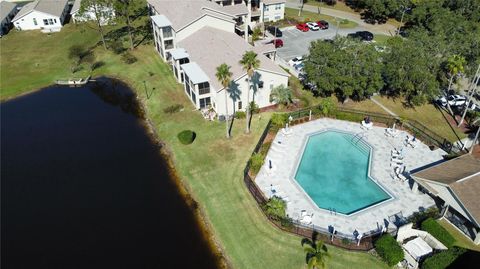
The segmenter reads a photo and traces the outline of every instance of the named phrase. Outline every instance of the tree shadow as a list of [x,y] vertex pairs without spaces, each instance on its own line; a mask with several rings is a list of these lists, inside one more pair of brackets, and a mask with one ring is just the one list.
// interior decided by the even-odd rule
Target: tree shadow
[[[250,108],[250,104],[254,104],[255,102],[255,96],[259,90],[259,89],[263,88],[264,81],[261,81],[261,74],[257,72],[254,72],[250,82],[250,86],[248,86],[252,89],[253,95],[252,93],[252,98],[249,104],[248,105],[248,109],[252,109]],[[248,123],[250,126],[253,117],[252,116],[252,110],[250,114],[250,119],[246,119],[250,122]]]
[[[227,92],[229,96],[232,101],[233,105],[233,111],[232,115],[235,115],[236,111],[236,107],[235,105],[238,100],[240,100],[241,92],[239,85],[237,82],[231,81],[229,86]],[[229,128],[229,132],[231,133],[233,126],[233,124],[235,117],[232,117]]]

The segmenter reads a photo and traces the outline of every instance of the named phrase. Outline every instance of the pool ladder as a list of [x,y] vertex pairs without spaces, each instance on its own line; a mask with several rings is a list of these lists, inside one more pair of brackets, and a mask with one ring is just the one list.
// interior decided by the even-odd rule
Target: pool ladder
[[337,212],[335,208],[328,208],[328,209],[331,215],[332,214],[337,215]]

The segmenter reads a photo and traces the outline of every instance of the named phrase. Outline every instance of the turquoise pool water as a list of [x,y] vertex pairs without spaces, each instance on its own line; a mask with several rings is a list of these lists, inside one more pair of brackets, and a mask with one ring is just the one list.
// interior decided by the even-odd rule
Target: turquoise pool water
[[309,137],[299,164],[296,173],[295,179],[298,183],[316,204],[318,207],[329,210],[334,210],[339,213],[346,214],[351,214],[370,206],[391,198],[380,186],[373,182],[368,175],[369,163],[370,147],[363,142],[358,140],[354,135],[335,131],[326,131]]

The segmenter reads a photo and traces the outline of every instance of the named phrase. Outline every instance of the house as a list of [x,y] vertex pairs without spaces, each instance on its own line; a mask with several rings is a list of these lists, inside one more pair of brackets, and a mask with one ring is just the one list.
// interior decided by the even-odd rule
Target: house
[[479,198],[480,190],[480,160],[468,154],[455,158],[412,173],[412,177],[416,183],[433,196],[443,203],[443,217],[456,227],[476,244],[480,244],[480,202]]
[[[288,74],[273,62],[274,50],[271,46],[259,47],[253,47],[235,32],[238,11],[206,0],[202,1],[170,1],[148,0],[148,4],[151,14],[156,49],[160,57],[171,66],[177,81],[183,85],[186,94],[197,109],[206,109],[211,108],[219,115],[225,116],[228,108],[228,114],[232,114],[238,111],[244,111],[247,106],[247,95],[261,108],[272,106],[270,99],[271,90],[275,87],[288,84]],[[251,88],[246,80],[247,76],[239,62],[246,51],[255,51],[261,63],[253,78],[253,89],[246,91]],[[224,89],[215,76],[217,67],[223,63],[231,66],[232,82],[227,93],[226,101]]]
[[34,30],[39,29],[45,32],[53,32],[60,31],[63,26],[69,7],[68,0],[36,0],[36,1],[26,4],[17,14],[12,21],[15,27],[20,30]]
[[2,36],[7,33],[11,27],[11,21],[12,19],[18,11],[17,10],[17,4],[6,1],[2,1],[1,3],[0,1],[0,17],[1,21],[0,28],[0,36]]
[[[91,20],[96,20],[96,12],[95,12],[93,7],[86,11],[82,14],[80,14],[80,9],[82,0],[75,0],[75,1],[70,12],[73,22],[76,23]],[[110,23],[111,19],[115,17],[115,12],[112,6],[109,8],[103,9],[98,11],[98,13],[102,14],[106,14],[108,15],[104,16],[100,19],[100,24],[102,25],[106,25]]]

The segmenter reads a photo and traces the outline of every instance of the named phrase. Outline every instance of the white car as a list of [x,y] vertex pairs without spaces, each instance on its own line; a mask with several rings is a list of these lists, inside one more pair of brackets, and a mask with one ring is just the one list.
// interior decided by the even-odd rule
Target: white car
[[303,62],[303,58],[302,56],[298,56],[294,58],[289,61],[288,63],[290,66],[294,66],[302,63]]
[[462,106],[466,104],[467,98],[465,96],[457,95],[450,95],[448,98],[448,102],[450,106]]
[[313,31],[318,31],[320,29],[317,23],[315,22],[308,22],[306,23],[309,29]]

